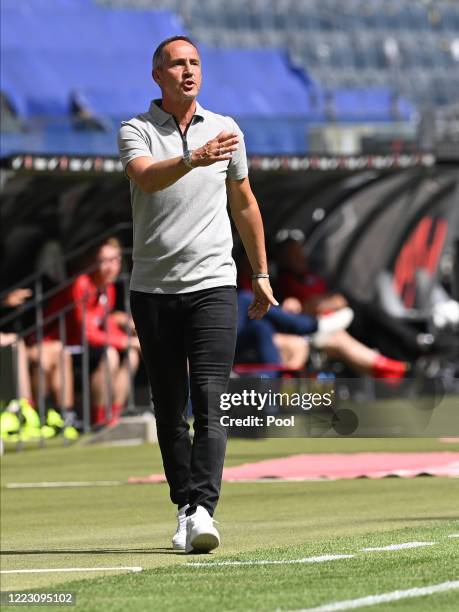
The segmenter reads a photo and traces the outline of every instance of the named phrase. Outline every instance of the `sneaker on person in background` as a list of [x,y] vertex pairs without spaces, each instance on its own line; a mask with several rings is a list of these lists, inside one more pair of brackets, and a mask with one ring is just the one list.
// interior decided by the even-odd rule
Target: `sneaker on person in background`
[[317,317],[318,323],[318,328],[316,332],[309,337],[311,344],[316,348],[322,348],[333,334],[348,328],[354,317],[354,313],[352,309],[348,307],[345,307],[325,315],[321,315]]

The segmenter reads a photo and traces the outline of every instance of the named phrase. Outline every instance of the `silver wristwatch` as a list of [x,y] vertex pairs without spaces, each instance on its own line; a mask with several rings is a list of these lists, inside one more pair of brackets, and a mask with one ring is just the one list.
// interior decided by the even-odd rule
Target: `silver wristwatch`
[[194,167],[191,160],[193,151],[189,150],[186,150],[183,156],[183,161],[186,167],[191,169],[195,168]]

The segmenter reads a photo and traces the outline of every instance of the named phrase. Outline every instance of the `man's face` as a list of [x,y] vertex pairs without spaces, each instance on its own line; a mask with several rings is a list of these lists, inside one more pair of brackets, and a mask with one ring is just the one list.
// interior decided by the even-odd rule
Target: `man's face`
[[282,246],[278,255],[278,264],[284,269],[296,275],[304,275],[307,271],[307,261],[303,246],[300,242],[291,240],[287,242]]
[[178,40],[168,44],[163,50],[163,63],[161,67],[154,70],[153,75],[155,81],[160,87],[163,93],[163,97],[168,98],[180,103],[181,102],[194,100],[197,96],[200,88],[202,79],[200,58],[197,49],[185,41]]
[[121,267],[121,255],[120,251],[117,247],[110,245],[103,245],[99,251],[97,260],[98,264],[97,275],[101,283],[104,285],[115,282],[119,275]]

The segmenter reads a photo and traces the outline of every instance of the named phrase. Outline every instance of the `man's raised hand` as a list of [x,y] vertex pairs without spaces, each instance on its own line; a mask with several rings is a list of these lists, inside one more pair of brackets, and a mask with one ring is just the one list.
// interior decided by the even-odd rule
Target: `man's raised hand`
[[222,131],[214,138],[210,140],[202,146],[192,151],[191,158],[190,160],[193,167],[208,166],[217,162],[231,160],[233,151],[236,151],[239,140],[238,134]]

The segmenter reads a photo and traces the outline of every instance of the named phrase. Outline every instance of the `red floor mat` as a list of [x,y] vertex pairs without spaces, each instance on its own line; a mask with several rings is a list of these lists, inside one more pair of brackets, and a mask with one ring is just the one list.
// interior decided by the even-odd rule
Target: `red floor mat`
[[[344,454],[304,454],[229,467],[224,469],[223,480],[228,481],[250,481],[264,479],[300,480],[347,479],[364,477],[373,478],[381,478],[390,476],[409,477],[424,475],[450,477],[459,477],[459,452],[427,452],[425,453],[366,453]],[[145,477],[130,477],[129,482],[136,483],[161,482],[165,480],[164,474],[153,474]]]

